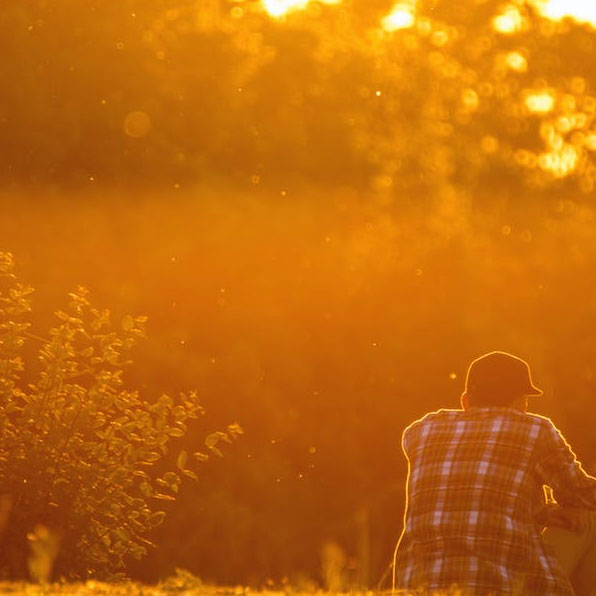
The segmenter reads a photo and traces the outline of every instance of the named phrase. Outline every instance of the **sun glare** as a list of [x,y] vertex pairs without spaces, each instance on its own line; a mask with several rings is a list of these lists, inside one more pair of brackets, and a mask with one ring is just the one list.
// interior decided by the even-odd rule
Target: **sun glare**
[[[596,27],[596,0],[532,0],[534,4],[544,17],[554,20],[570,17],[581,22],[587,22]],[[384,17],[381,24],[384,30],[393,31],[412,27],[416,20],[413,2],[404,0],[395,4],[390,14]],[[509,35],[524,29],[524,18],[516,4],[507,4],[501,13],[494,17],[492,24],[495,30],[502,34]],[[269,15],[276,18],[282,17],[288,13],[305,9],[313,0],[261,0],[262,6]],[[319,0],[325,4],[338,4],[342,0]]]
[[527,94],[525,98],[525,106],[530,112],[538,114],[547,114],[553,110],[555,102],[553,94],[547,91],[543,91],[539,92],[532,92]]
[[527,71],[527,61],[525,57],[520,52],[516,51],[512,51],[507,54],[505,60],[506,65],[513,71],[521,73]]
[[555,20],[570,17],[578,21],[590,23],[596,27],[596,0],[547,0],[538,3],[538,7],[541,13],[548,18]]
[[[263,7],[270,16],[277,18],[281,17],[291,12],[303,9],[312,1],[310,0],[262,0]],[[327,4],[337,4],[341,0],[322,0],[322,3]]]
[[263,0],[263,4],[266,11],[273,17],[280,17],[290,11],[302,9],[307,5],[309,0]]
[[496,16],[493,20],[493,26],[496,31],[503,34],[512,34],[522,30],[524,23],[523,18],[518,8],[512,5],[508,5],[502,13]]
[[415,21],[415,17],[412,9],[409,5],[401,4],[401,3],[394,6],[392,12],[382,20],[382,27],[387,31],[392,31],[412,27]]

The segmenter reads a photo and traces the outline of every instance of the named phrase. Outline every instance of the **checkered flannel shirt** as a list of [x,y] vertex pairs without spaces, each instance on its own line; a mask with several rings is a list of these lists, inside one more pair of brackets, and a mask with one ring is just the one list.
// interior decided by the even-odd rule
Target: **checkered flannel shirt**
[[544,486],[550,487],[557,502],[562,506],[596,509],[596,479],[585,473],[565,439],[549,419],[503,407],[473,407],[466,410],[442,410],[431,413],[410,425],[403,433],[402,445],[409,465],[404,529],[399,542],[396,563],[396,588],[408,590],[447,590],[457,585],[465,594],[484,595],[515,594],[549,596],[573,595],[570,583],[548,547],[542,542],[540,513],[544,514],[546,504]]

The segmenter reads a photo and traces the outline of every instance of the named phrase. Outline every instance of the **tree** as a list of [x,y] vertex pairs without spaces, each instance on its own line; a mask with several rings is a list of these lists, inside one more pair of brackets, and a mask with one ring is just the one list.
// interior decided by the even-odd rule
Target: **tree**
[[[203,413],[195,393],[184,394],[175,399],[163,394],[154,404],[143,400],[136,391],[125,388],[122,377],[124,367],[130,364],[129,353],[137,341],[145,336],[145,317],[124,316],[120,330],[112,327],[109,311],[96,309],[89,303],[87,290],[81,288],[70,294],[68,310],[56,312],[58,323],[50,329],[48,339],[32,335],[27,317],[31,310],[32,289],[16,280],[12,255],[0,252],[0,483],[5,500],[11,503],[11,511],[2,536],[5,574],[23,576],[28,541],[38,541],[50,531],[61,542],[55,567],[58,572],[75,576],[99,575],[110,576],[124,568],[127,557],[141,558],[152,544],[145,536],[165,519],[165,511],[156,509],[155,502],[175,500],[184,475],[196,479],[186,450],[179,451],[173,469],[153,471],[169,450],[171,440],[184,436],[189,422]],[[24,383],[25,363],[21,354],[26,340],[32,338],[42,342],[39,357],[40,366],[32,383]],[[205,438],[205,450],[222,455],[217,446],[220,441],[230,441],[242,431],[236,424],[226,430],[212,433]],[[202,461],[209,457],[207,453],[196,452],[192,459]]]

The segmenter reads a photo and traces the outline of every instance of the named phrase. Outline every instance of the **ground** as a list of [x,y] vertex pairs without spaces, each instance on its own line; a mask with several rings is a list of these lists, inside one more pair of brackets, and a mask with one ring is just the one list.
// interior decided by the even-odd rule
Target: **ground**
[[[93,581],[93,580],[82,583],[69,583],[35,584],[23,582],[0,582],[0,594],[7,594],[15,596],[119,596],[237,596],[243,595],[262,596],[287,596],[291,594],[298,596],[306,595],[306,593],[287,591],[255,591],[242,587],[236,587],[224,588],[199,585],[192,587],[177,584],[175,579],[156,585],[150,586],[132,582],[112,583]],[[350,593],[350,596],[371,596],[382,593],[368,592]],[[310,596],[331,596],[329,592],[320,591],[308,593]],[[396,592],[394,596],[400,596]]]

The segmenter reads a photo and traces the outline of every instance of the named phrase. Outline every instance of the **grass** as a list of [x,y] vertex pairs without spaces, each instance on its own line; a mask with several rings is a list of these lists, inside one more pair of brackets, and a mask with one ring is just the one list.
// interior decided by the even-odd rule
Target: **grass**
[[[145,585],[130,581],[114,583],[91,580],[85,582],[73,583],[62,582],[43,584],[35,584],[24,582],[0,582],[0,594],[19,596],[99,596],[105,595],[114,596],[170,596],[174,595],[185,596],[238,596],[248,594],[249,590],[243,587],[219,588],[203,585],[187,586],[173,578],[157,585]],[[283,592],[253,592],[265,595],[283,594]]]
[[[249,595],[260,596],[287,596],[291,594],[295,596],[306,595],[310,596],[319,595],[337,596],[338,593],[327,592],[322,590],[314,592],[303,592],[288,590],[281,591],[271,590],[252,590],[243,586],[233,587],[215,587],[206,585],[191,587],[177,584],[169,580],[157,585],[146,585],[135,582],[127,582],[113,583],[90,580],[86,582],[74,583],[65,582],[42,584],[35,584],[24,582],[0,582],[0,594],[19,596],[151,596],[241,596]],[[368,591],[370,592],[356,592],[344,593],[352,596],[371,596],[384,593]],[[393,594],[399,596],[401,592]]]
[[[368,591],[339,593],[320,590],[312,592],[295,591],[290,589],[283,590],[253,590],[243,586],[233,587],[217,587],[205,585],[187,586],[173,578],[156,585],[146,585],[129,581],[116,583],[91,580],[85,582],[73,583],[63,582],[43,584],[36,584],[25,582],[0,582],[0,594],[20,596],[150,596],[290,596],[409,596],[401,591],[393,592],[389,591],[379,592]],[[457,590],[446,593],[434,593],[434,596],[462,596],[461,591]],[[421,596],[420,592],[416,592],[416,596]]]

